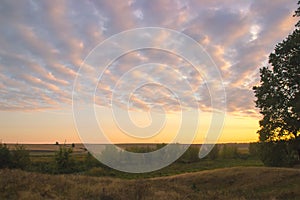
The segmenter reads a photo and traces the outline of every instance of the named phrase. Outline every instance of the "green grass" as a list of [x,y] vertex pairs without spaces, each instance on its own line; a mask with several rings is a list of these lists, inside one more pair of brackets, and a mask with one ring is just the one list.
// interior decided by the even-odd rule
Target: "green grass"
[[[165,176],[173,175],[182,173],[193,172],[222,168],[240,166],[263,166],[263,163],[259,159],[255,158],[248,157],[245,159],[236,158],[234,159],[227,159],[221,158],[214,160],[206,159],[202,159],[196,162],[187,163],[179,162],[175,162],[168,166],[162,169],[152,172],[148,173],[136,174],[132,174],[118,171],[105,166],[105,165],[100,164],[96,167],[82,171],[82,169],[80,173],[92,176],[102,176],[115,177],[124,179],[147,178]],[[54,155],[47,155],[31,155],[32,167],[28,171],[34,171],[48,173],[54,170],[48,169],[53,165],[54,159]],[[72,154],[72,157],[75,161],[75,165],[83,169],[85,164],[86,153],[79,154]]]
[[[244,144],[234,144],[232,145],[228,145],[228,149],[235,146],[238,147],[239,154],[234,156],[237,158],[222,158],[222,155],[220,155],[218,159],[212,160],[208,158],[200,160],[196,162],[185,163],[181,160],[177,161],[170,165],[160,170],[149,173],[139,174],[133,174],[121,172],[110,168],[100,163],[95,165],[87,167],[86,165],[87,151],[82,151],[81,147],[76,151],[71,154],[74,161],[74,168],[73,172],[93,176],[105,176],[129,179],[142,178],[147,178],[165,176],[173,175],[183,173],[200,171],[221,168],[240,166],[261,166],[263,165],[261,161],[255,158],[250,157],[247,150],[248,146]],[[49,145],[44,147],[41,144],[38,148],[33,145],[32,144],[31,148],[39,149],[30,153],[32,164],[28,170],[33,171],[45,173],[56,173],[54,168],[55,154],[55,147],[51,146],[52,150],[52,154],[49,153]],[[140,150],[141,147],[133,146],[131,148],[135,147],[135,149]],[[196,153],[196,157],[198,156]]]
[[[236,158],[225,158],[221,156],[217,160],[212,160],[208,158],[202,159],[196,162],[185,163],[181,160],[174,163],[160,170],[149,173],[137,174],[133,174],[121,172],[109,168],[100,163],[96,164],[96,167],[87,167],[85,162],[87,157],[87,152],[79,151],[71,154],[75,167],[73,174],[54,175],[56,172],[54,167],[55,153],[50,154],[44,151],[36,151],[30,155],[31,165],[27,170],[31,172],[5,169],[0,170],[0,199],[103,199],[112,199],[116,200],[131,199],[141,199],[145,200],[156,199],[168,200],[175,199],[300,199],[300,169],[276,168],[270,168],[264,167],[261,161],[256,158],[249,156],[247,150],[240,151]],[[43,172],[43,174],[36,172]]]
[[93,176],[110,176],[120,178],[130,179],[141,178],[146,178],[166,176],[174,175],[184,173],[201,171],[205,170],[209,170],[223,168],[241,166],[257,166],[255,167],[263,166],[262,162],[257,159],[253,159],[249,158],[250,159],[218,159],[213,161],[208,159],[204,159],[197,162],[191,163],[184,163],[176,162],[164,168],[150,173],[134,174],[126,173],[115,170],[108,168],[98,168],[98,170],[94,168],[86,172],[85,174]]

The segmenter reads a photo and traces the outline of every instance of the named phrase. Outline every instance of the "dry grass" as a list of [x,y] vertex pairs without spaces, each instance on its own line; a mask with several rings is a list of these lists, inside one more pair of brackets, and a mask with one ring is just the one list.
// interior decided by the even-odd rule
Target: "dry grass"
[[258,167],[236,167],[230,168],[204,171],[200,172],[183,174],[174,176],[146,179],[126,180],[98,177],[90,177],[78,175],[50,175],[26,172],[18,170],[9,170],[5,169],[0,171],[0,199],[100,199],[104,200],[115,199],[125,200],[130,199],[142,199],[146,200],[155,199],[167,200],[178,199],[300,199],[300,169],[294,169],[274,168]]

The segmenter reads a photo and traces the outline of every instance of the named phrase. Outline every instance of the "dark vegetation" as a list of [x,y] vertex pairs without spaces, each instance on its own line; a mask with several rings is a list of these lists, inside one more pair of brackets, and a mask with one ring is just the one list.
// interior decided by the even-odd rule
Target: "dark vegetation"
[[[253,87],[256,99],[255,103],[263,117],[259,122],[260,128],[258,131],[260,142],[256,145],[258,146],[259,156],[264,163],[269,166],[290,166],[299,161],[300,153],[300,21],[298,21],[293,32],[284,40],[276,45],[274,52],[271,53],[269,57],[269,66],[262,67],[260,70],[260,85]],[[297,8],[294,17],[300,17],[300,7]],[[298,5],[300,5],[300,1],[298,1]]]
[[[27,171],[51,174],[84,174],[92,176],[107,176],[123,178],[136,178],[164,176],[188,172],[226,167],[243,166],[261,166],[262,164],[255,154],[249,154],[248,150],[238,149],[238,144],[220,144],[216,145],[207,157],[201,160],[198,158],[199,146],[195,145],[190,146],[184,154],[174,163],[167,167],[160,170],[149,173],[139,174],[133,174],[121,172],[110,168],[96,160],[88,151],[83,151],[80,153],[73,151],[73,145],[59,145],[57,150],[50,154],[45,154],[31,155],[30,150],[26,150],[24,146],[20,145],[16,145],[11,151],[5,144],[1,144],[0,153],[0,168],[19,168]],[[153,151],[162,147],[164,145],[159,143],[156,147],[142,146],[135,146],[127,147],[125,150],[139,153]],[[108,149],[102,152],[103,156],[110,157],[115,157],[119,152],[110,147]]]
[[14,149],[13,150],[9,150],[9,148],[4,144],[0,144],[0,168],[12,168],[27,169],[29,168],[31,163],[30,160],[29,155],[29,151],[26,150],[23,145],[20,145],[16,144]]

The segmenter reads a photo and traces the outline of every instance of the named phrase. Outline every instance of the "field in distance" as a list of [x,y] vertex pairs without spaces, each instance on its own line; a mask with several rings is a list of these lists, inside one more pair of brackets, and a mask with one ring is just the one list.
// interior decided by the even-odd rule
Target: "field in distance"
[[[33,154],[44,153],[51,153],[57,151],[61,145],[65,145],[67,147],[72,147],[72,144],[67,143],[69,144],[58,144],[60,145],[52,144],[22,144],[23,146]],[[135,143],[129,144],[123,143],[125,144],[117,144],[115,145],[119,147],[125,149],[129,147],[146,147],[155,148],[159,143],[156,144],[152,143],[147,143],[143,144]],[[249,143],[227,143],[227,145],[231,146],[235,146],[242,152],[248,151]],[[86,150],[84,144],[80,143],[73,143],[74,146],[73,151],[78,153],[87,151]],[[10,143],[6,145],[11,149],[13,149],[16,144],[12,143]],[[193,144],[190,146],[196,146],[200,148],[201,144]],[[222,144],[217,144],[220,145],[224,145]]]
[[159,199],[163,200],[178,199],[300,199],[300,169],[277,168],[257,167],[234,167],[232,168],[216,169],[164,177],[141,179],[126,180],[122,179],[105,177],[92,177],[72,174],[68,175],[52,175],[5,169],[0,170],[0,199],[108,199],[120,200],[135,199]]

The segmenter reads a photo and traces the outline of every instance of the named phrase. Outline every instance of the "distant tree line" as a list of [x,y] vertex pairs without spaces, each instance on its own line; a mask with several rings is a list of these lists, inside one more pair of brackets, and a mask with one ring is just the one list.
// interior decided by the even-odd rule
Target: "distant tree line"
[[[49,161],[37,160],[31,161],[29,151],[22,145],[17,145],[11,150],[4,144],[0,144],[0,168],[17,168],[30,171],[35,171],[45,173],[55,174],[78,173],[88,171],[94,168],[98,171],[102,169],[110,172],[110,168],[98,161],[92,154],[88,152],[75,159],[73,155],[73,145],[70,148],[66,145],[59,145],[59,149],[55,151],[54,156],[51,156]],[[249,157],[249,155],[239,153],[236,145],[226,144],[217,144],[208,155],[205,159],[215,160],[222,159],[237,159]],[[186,150],[175,162],[186,163],[201,162],[198,156],[199,152],[199,146],[191,145]],[[101,154],[102,158],[114,159],[116,160],[120,159],[121,152],[116,149],[113,145],[108,145]],[[139,147],[135,146],[124,149],[127,151],[138,153],[145,153],[158,150],[167,144],[157,144],[157,147]],[[178,146],[174,145],[173,151],[175,151]]]

